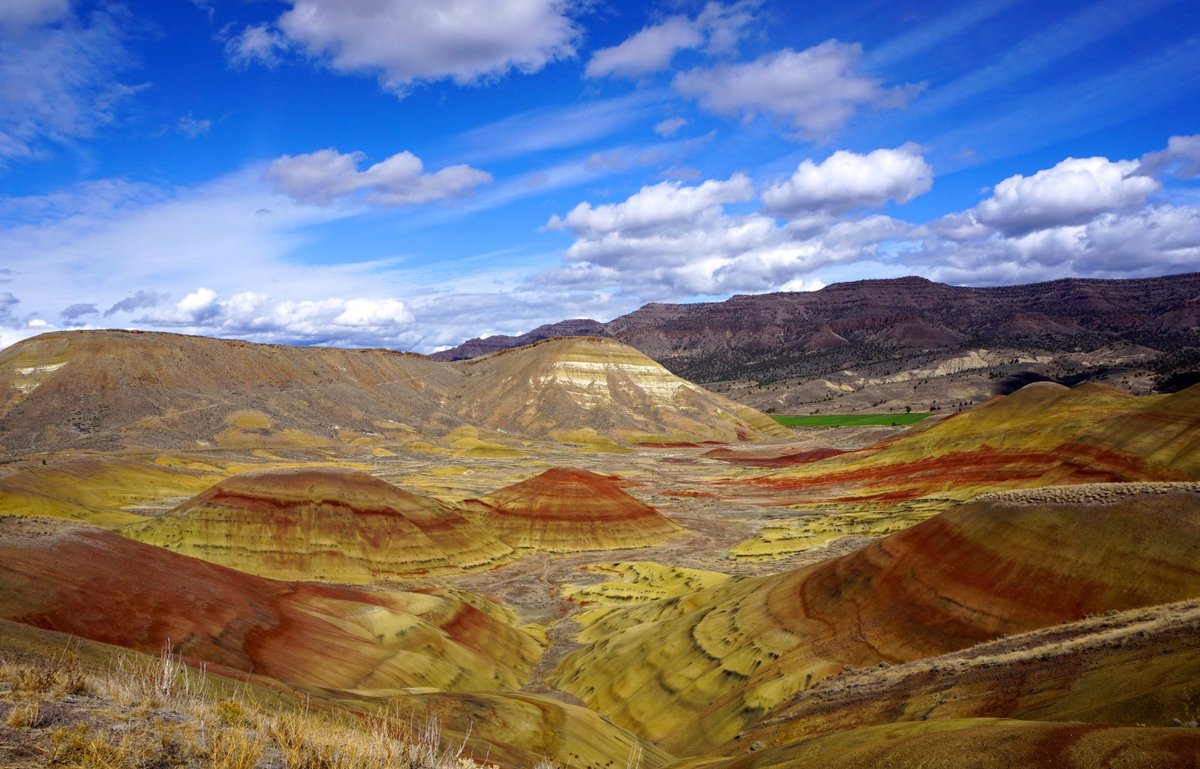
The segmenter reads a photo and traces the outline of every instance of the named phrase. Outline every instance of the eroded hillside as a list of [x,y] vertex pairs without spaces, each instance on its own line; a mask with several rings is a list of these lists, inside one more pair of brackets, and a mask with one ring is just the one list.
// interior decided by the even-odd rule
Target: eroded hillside
[[550,438],[583,442],[749,440],[784,433],[766,416],[680,379],[628,346],[605,339],[558,339],[468,364],[443,364],[421,356],[384,351],[286,347],[168,334],[119,331],[56,332],[22,342],[0,352],[0,439],[8,452],[19,453],[72,447],[105,450],[124,448],[307,448],[455,436],[486,450],[489,441],[479,439],[479,430],[527,439]]
[[954,409],[1013,391],[1030,382],[1049,379],[1073,384],[1099,380],[1141,395],[1162,384],[1195,382],[1200,312],[1200,273],[1124,280],[1068,279],[1027,285],[972,288],[941,284],[915,277],[834,284],[817,291],[736,296],[720,303],[651,304],[604,324],[574,319],[544,326],[522,336],[475,339],[434,356],[446,360],[469,358],[559,335],[606,335],[632,346],[678,374],[759,409],[789,413]]
[[[1108,759],[1192,767],[1198,746],[1195,636],[1200,583],[1200,387],[1143,398],[1103,385],[1034,384],[967,411],[914,426],[794,431],[673,375],[633,349],[607,339],[558,339],[468,362],[444,363],[381,351],[300,350],[161,334],[54,334],[14,346],[0,360],[0,446],[0,620],[1,637],[52,658],[63,633],[153,655],[169,643],[189,662],[235,680],[243,677],[359,722],[397,712],[439,724],[447,745],[463,745],[501,765],[696,767],[956,766],[965,753],[997,766],[1089,767]],[[8,744],[52,744],[31,724],[3,733]]]

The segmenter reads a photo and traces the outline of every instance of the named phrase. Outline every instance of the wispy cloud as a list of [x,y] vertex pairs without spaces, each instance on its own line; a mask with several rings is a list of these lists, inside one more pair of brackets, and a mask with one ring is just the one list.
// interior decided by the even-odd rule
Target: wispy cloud
[[212,120],[208,119],[199,119],[190,114],[181,117],[177,124],[177,130],[188,138],[193,139],[208,133],[212,127]]
[[235,33],[231,26],[222,30],[221,37],[225,39],[225,53],[230,64],[235,67],[245,67],[257,64],[272,70],[278,66],[289,47],[286,37],[279,31],[266,23],[246,25],[241,31]]
[[867,52],[863,63],[872,70],[880,71],[898,62],[904,61],[935,48],[973,28],[985,23],[1013,7],[1029,0],[974,0],[960,5],[935,21],[923,21],[914,29],[898,36]]
[[31,3],[5,3],[0,25],[0,169],[13,160],[34,158],[72,140],[90,137],[100,128],[114,122],[123,103],[142,87],[121,82],[119,77],[128,70],[132,59],[126,47],[126,29],[131,23],[127,12],[120,5],[94,11],[86,17],[77,17],[65,4],[44,1]]
[[1200,69],[1194,65],[1200,55],[1200,35],[1136,60],[1122,62],[1113,69],[1093,73],[1087,78],[1065,83],[1055,83],[1025,93],[1017,104],[1006,102],[994,109],[975,113],[975,117],[939,134],[928,143],[932,146],[953,151],[963,147],[974,148],[969,158],[947,158],[946,170],[994,161],[1098,131],[1150,113],[1176,101],[1179,93],[1200,89]]
[[590,78],[611,77],[635,78],[667,69],[676,53],[685,50],[706,47],[716,53],[725,52],[735,47],[744,30],[753,20],[758,2],[745,0],[729,5],[710,2],[694,17],[679,15],[669,17],[659,23],[647,26],[618,45],[594,51],[585,69],[585,76]]
[[996,90],[1011,87],[1035,74],[1042,73],[1069,56],[1115,34],[1176,0],[1147,0],[1133,4],[1122,0],[1101,0],[1025,38],[994,61],[970,72],[955,80],[928,91],[914,109],[931,112],[946,110],[983,94],[994,94]]
[[670,95],[664,89],[646,89],[627,95],[563,107],[532,110],[463,132],[452,143],[466,162],[483,162],[491,160],[508,159],[549,150],[561,150],[585,146],[618,133],[634,124],[649,120]]

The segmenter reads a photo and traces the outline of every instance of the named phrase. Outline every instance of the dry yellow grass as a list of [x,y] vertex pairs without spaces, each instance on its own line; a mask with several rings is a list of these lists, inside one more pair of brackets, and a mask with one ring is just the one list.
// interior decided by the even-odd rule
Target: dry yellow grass
[[239,688],[233,696],[209,690],[207,675],[184,664],[167,649],[157,660],[131,654],[118,656],[106,670],[84,670],[73,652],[21,661],[0,656],[0,764],[9,769],[58,765],[75,769],[146,769],[150,767],[200,769],[392,769],[478,769],[485,766],[463,755],[465,741],[445,745],[436,718],[418,723],[396,711],[368,717],[343,711],[316,712],[305,703],[292,707],[259,701],[250,687]]

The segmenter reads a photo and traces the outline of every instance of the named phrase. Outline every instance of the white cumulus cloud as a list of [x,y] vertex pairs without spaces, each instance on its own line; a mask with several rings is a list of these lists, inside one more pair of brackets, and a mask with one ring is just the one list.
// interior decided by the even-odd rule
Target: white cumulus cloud
[[922,155],[919,147],[910,143],[894,149],[878,149],[864,155],[842,150],[834,153],[820,164],[805,159],[789,179],[767,188],[761,195],[767,210],[783,215],[814,211],[842,212],[858,208],[882,206],[889,200],[904,204],[932,188],[933,171]]
[[848,121],[862,107],[884,108],[902,106],[917,89],[912,86],[886,88],[878,79],[859,71],[862,46],[830,40],[801,52],[788,49],[764,55],[753,61],[681,72],[674,78],[673,86],[678,93],[697,99],[702,108],[720,115],[743,117],[764,114],[779,118],[806,139],[826,139]]
[[419,204],[468,193],[492,180],[491,174],[466,165],[452,165],[433,173],[425,173],[422,161],[410,152],[400,152],[360,172],[357,165],[366,158],[362,152],[341,153],[331,147],[311,153],[294,156],[285,155],[271,162],[265,176],[274,183],[278,191],[300,202],[327,205],[335,200],[361,191],[366,193],[367,203],[378,206],[393,206]]
[[1027,177],[1016,175],[997,184],[991,196],[972,209],[947,215],[925,227],[925,241],[906,258],[930,278],[979,285],[1036,281],[1069,276],[1102,277],[1138,277],[1194,270],[1200,262],[1200,206],[1166,203],[1154,195],[1162,186],[1152,172],[1185,176],[1191,149],[1190,137],[1172,137],[1166,149],[1144,155],[1140,161],[1114,161],[1104,157],[1070,158]]
[[821,214],[806,226],[781,226],[774,218],[758,213],[735,215],[725,212],[725,204],[752,201],[755,188],[745,176],[737,175],[727,180],[709,180],[691,187],[669,182],[643,188],[623,202],[596,206],[583,202],[563,217],[552,217],[547,228],[569,230],[575,239],[565,252],[565,265],[533,280],[592,290],[615,288],[642,301],[681,299],[689,296],[762,291],[816,285],[813,269],[877,253],[884,242],[908,237],[911,226],[880,215],[843,223]]
[[1102,157],[1068,158],[1049,169],[1042,170],[1029,177],[1014,175],[995,185],[992,196],[978,205],[974,213],[980,222],[1008,234],[1019,234],[1052,227],[1085,223],[1102,213],[1137,207],[1161,187],[1161,183],[1151,177],[1137,174],[1139,163],[1135,161],[1114,161]]
[[739,174],[725,181],[709,180],[700,185],[692,187],[683,186],[678,182],[665,182],[642,188],[624,202],[594,206],[587,202],[580,203],[564,217],[553,216],[546,226],[552,229],[567,227],[578,237],[595,238],[614,233],[635,234],[691,226],[699,220],[721,214],[721,204],[749,200],[753,195],[753,188],[749,178]]
[[394,339],[404,334],[414,318],[403,301],[392,297],[343,299],[335,297],[311,300],[273,300],[267,294],[251,291],[237,293],[227,299],[221,299],[214,290],[202,287],[190,293],[170,307],[153,309],[142,320],[161,327],[176,328],[224,336],[247,337],[266,340],[285,340],[298,343],[312,342],[361,344],[383,339]]
[[552,61],[573,56],[578,30],[567,14],[568,0],[457,0],[445,3],[417,2],[390,2],[386,0],[290,0],[293,7],[280,16],[275,25],[291,40],[338,72],[376,74],[387,89],[402,95],[415,83],[451,78],[461,85],[504,75],[513,70],[529,73],[539,71]]

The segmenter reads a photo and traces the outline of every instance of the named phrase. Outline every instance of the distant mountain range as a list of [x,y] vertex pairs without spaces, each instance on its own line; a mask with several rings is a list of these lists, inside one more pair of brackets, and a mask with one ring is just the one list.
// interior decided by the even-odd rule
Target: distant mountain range
[[[834,284],[818,291],[735,296],[723,302],[692,304],[650,304],[607,323],[578,319],[542,326],[526,334],[473,339],[433,356],[443,361],[470,358],[556,336],[607,336],[631,345],[685,379],[720,389],[738,400],[762,408],[783,408],[841,398],[841,410],[858,410],[874,405],[927,407],[934,402],[977,401],[1036,379],[1076,380],[1105,376],[1134,392],[1150,390],[1160,380],[1200,363],[1179,352],[1200,346],[1200,272],[1161,277],[1120,280],[1068,279],[1026,285],[980,288],[950,286],[915,277]],[[953,375],[956,386],[905,388],[888,387],[901,382],[936,380]]]

